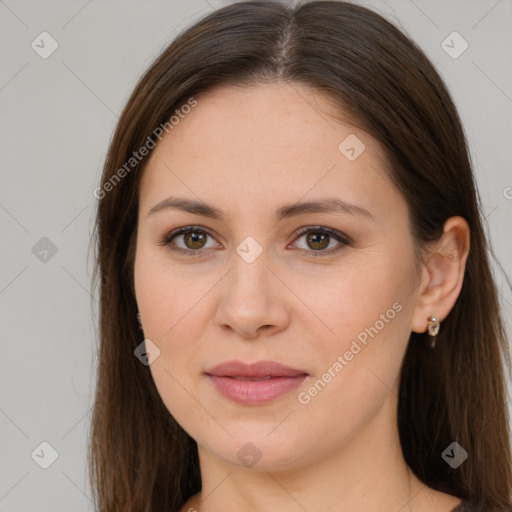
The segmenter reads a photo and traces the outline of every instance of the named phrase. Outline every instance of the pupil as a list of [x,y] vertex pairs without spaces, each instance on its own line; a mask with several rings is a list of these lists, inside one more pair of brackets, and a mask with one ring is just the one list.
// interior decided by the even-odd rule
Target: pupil
[[[204,242],[205,233],[192,232],[187,235],[188,237],[192,239],[192,244],[200,243],[199,244],[199,249],[202,245],[201,242]],[[193,248],[198,248],[197,246],[193,246]]]
[[[314,250],[326,248],[328,244],[328,239],[329,235],[321,233],[317,233],[317,234],[310,235],[308,238],[308,243],[314,244],[313,245]],[[321,243],[326,241],[327,239],[327,244],[323,243]],[[317,245],[316,247],[314,246]]]

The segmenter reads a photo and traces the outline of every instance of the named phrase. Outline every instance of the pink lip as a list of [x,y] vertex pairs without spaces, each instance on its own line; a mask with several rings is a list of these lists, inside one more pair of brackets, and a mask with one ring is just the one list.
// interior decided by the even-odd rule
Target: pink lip
[[216,366],[209,371],[205,372],[218,392],[230,400],[247,405],[256,405],[269,402],[288,393],[300,385],[308,375],[305,371],[291,368],[271,361],[261,361],[248,365],[238,361],[229,361]]

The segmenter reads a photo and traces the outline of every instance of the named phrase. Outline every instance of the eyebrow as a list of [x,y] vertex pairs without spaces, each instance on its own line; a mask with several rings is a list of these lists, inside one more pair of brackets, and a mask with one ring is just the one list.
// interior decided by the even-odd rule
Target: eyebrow
[[[375,220],[374,216],[366,209],[356,205],[349,203],[338,198],[327,198],[322,200],[296,203],[285,205],[276,210],[273,214],[277,223],[284,219],[310,213],[341,213],[366,217],[370,219]],[[171,209],[193,214],[207,217],[225,222],[225,216],[222,211],[204,202],[192,200],[184,198],[168,197],[155,205],[146,215],[149,216],[163,210]]]

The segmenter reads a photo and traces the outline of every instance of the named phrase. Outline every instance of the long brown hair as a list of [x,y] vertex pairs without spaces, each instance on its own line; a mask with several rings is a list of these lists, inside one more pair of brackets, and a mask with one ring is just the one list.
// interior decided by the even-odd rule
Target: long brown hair
[[[177,109],[216,84],[256,84],[275,80],[308,85],[336,100],[342,114],[379,141],[386,155],[386,170],[408,204],[412,231],[417,249],[441,236],[444,222],[451,216],[463,216],[471,228],[470,249],[462,290],[449,316],[444,320],[436,350],[425,348],[423,334],[412,333],[402,366],[397,420],[404,458],[417,477],[430,487],[473,502],[481,510],[497,510],[510,504],[512,489],[511,449],[505,390],[504,362],[510,371],[510,356],[488,256],[491,252],[484,230],[480,204],[461,121],[445,84],[420,48],[387,20],[371,10],[348,2],[312,1],[292,7],[277,1],[236,2],[211,13],[180,34],[158,57],[137,84],[119,120],[105,161],[97,209],[95,286],[99,286],[100,310],[97,384],[89,443],[90,480],[97,509],[102,512],[176,511],[202,487],[196,444],[171,416],[160,397],[148,369],[132,353],[142,340],[136,320],[137,308],[133,284],[133,266],[137,226],[139,181],[148,159],[129,160],[141,146],[159,143],[156,128],[166,124]],[[455,440],[469,453],[468,460],[453,470],[440,455]]]

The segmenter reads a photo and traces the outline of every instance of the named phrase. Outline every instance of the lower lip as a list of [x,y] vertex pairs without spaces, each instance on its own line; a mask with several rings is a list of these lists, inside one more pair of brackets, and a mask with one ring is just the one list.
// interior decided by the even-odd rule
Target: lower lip
[[234,378],[209,375],[211,381],[218,392],[225,397],[237,403],[248,405],[257,405],[270,402],[290,392],[299,386],[307,376],[306,374],[293,377],[275,377],[265,380],[239,380]]

